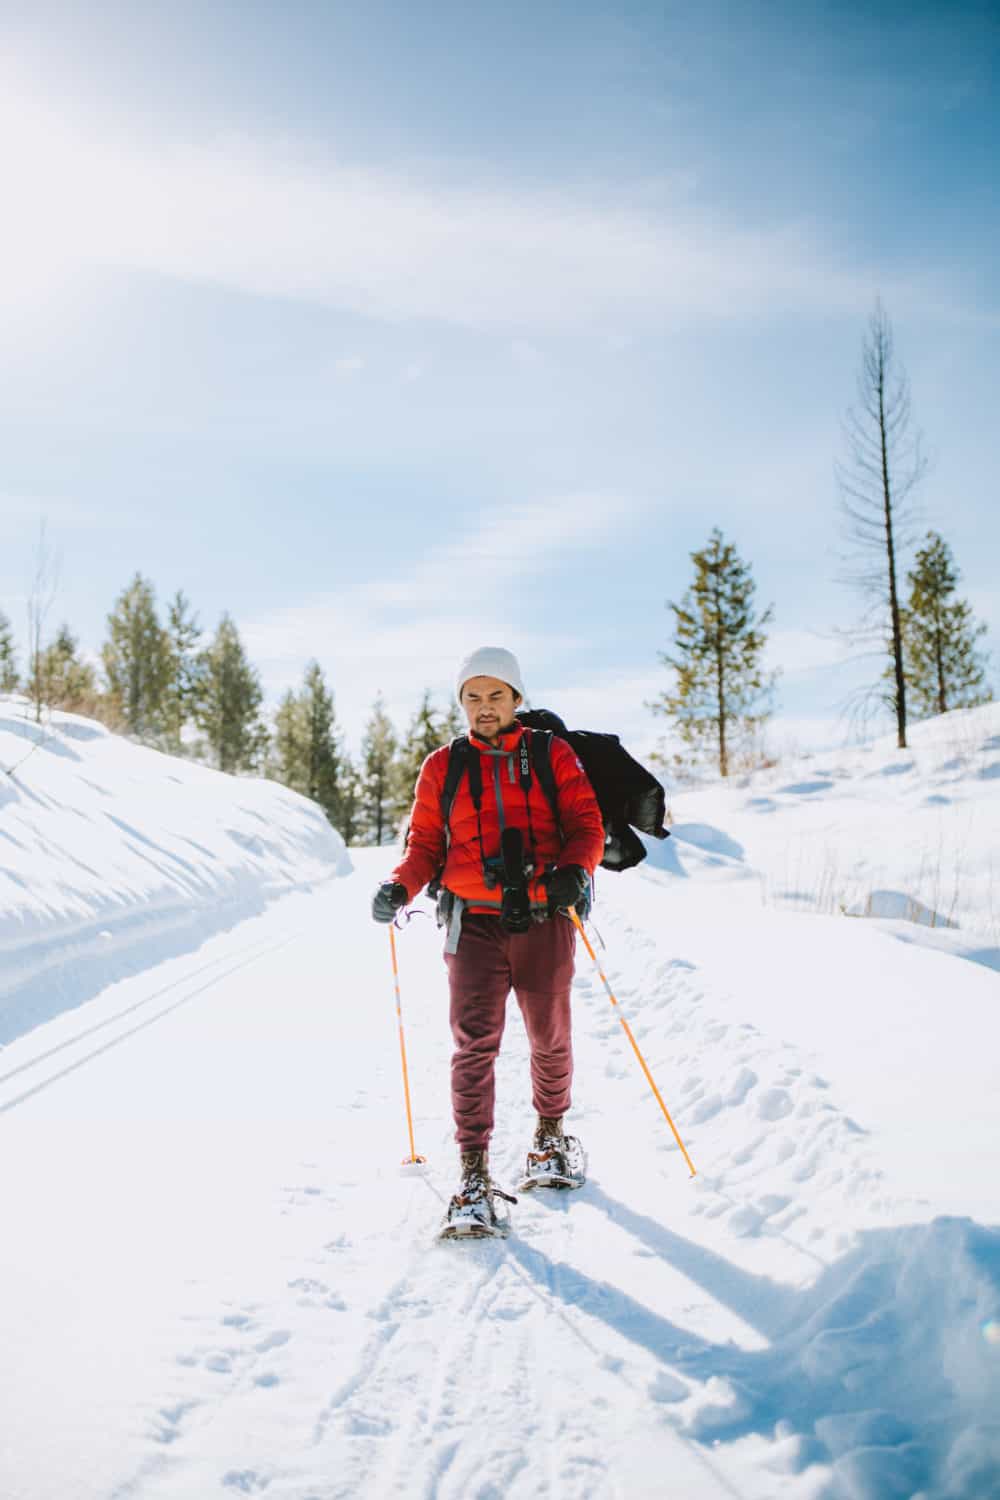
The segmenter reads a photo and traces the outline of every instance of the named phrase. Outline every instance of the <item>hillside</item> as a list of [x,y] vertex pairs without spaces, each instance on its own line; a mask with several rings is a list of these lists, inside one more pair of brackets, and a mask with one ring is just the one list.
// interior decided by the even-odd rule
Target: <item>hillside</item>
[[3,978],[0,1045],[67,1008],[78,1006],[122,975],[145,971],[161,959],[190,951],[211,934],[233,927],[284,893],[308,889],[351,868],[343,842],[314,804],[271,782],[226,776],[195,763],[156,752],[117,736],[95,721],[56,711],[42,727],[32,722],[26,701],[0,696],[0,919],[0,962]]
[[[508,1241],[441,1247],[432,1237],[456,1177],[448,1099],[449,1034],[440,938],[429,918],[414,917],[398,937],[417,1139],[428,1173],[400,1174],[406,1138],[387,934],[368,919],[371,890],[393,860],[389,849],[344,851],[307,804],[273,786],[204,773],[102,735],[68,735],[29,794],[24,776],[0,813],[19,859],[3,910],[8,943],[24,908],[15,993],[32,997],[35,1021],[0,1052],[0,1191],[5,1208],[0,1275],[6,1294],[0,1473],[9,1500],[186,1500],[249,1494],[295,1500],[361,1496],[572,1500],[680,1496],[687,1500],[992,1500],[1000,1487],[1000,1198],[993,1158],[1000,1135],[1000,984],[991,963],[923,944],[943,938],[989,951],[986,842],[995,793],[992,711],[981,711],[961,776],[935,724],[897,775],[890,746],[675,799],[676,834],[637,872],[600,878],[595,924],[606,944],[603,961],[698,1170],[690,1178],[585,954],[578,955],[575,997],[577,1068],[572,1124],[590,1150],[589,1184],[572,1197],[521,1199]],[[919,842],[951,806],[969,821],[961,900],[934,908],[958,929],[848,916],[782,872],[817,840],[880,864],[879,887],[905,893]],[[191,924],[128,946],[127,970],[102,983],[92,964],[75,984],[68,946],[114,870],[115,920],[179,904],[193,842],[202,849]],[[498,1073],[497,1177],[515,1179],[531,1127],[525,1036],[514,1005]],[[27,974],[33,943],[59,959],[60,999],[40,1021],[45,985]]]
[[[920,940],[1000,967],[1000,702],[958,711],[910,726],[908,750],[897,750],[893,734],[863,745],[801,757],[767,770],[695,790],[681,790],[673,797],[679,837],[702,848],[718,869],[757,882],[760,903],[776,910],[848,914],[907,921],[923,929]],[[670,868],[671,848],[666,844],[661,854]]]

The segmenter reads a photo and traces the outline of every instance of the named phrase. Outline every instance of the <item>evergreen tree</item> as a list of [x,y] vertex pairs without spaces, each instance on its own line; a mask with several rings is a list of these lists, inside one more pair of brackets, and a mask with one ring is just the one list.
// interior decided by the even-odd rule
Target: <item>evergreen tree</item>
[[306,669],[303,695],[308,733],[308,782],[306,794],[323,808],[331,822],[336,825],[339,812],[341,755],[335,720],[334,702],[319,664],[313,660]]
[[348,847],[359,841],[362,835],[363,821],[364,816],[362,782],[358,768],[350,757],[345,754],[342,759],[340,771],[339,804],[338,816],[335,825]]
[[764,672],[762,657],[767,638],[764,629],[773,615],[771,606],[757,618],[754,612],[755,585],[749,569],[716,527],[703,550],[691,554],[696,576],[680,603],[667,602],[675,617],[675,655],[661,653],[661,660],[676,673],[676,686],[650,705],[654,712],[670,717],[685,742],[697,746],[711,744],[717,756],[721,776],[729,775],[731,751],[736,740],[754,732],[770,714],[768,699],[776,674]]
[[111,700],[121,717],[125,730],[134,735],[149,738],[157,736],[165,730],[167,696],[171,675],[171,650],[168,635],[159,623],[153,587],[139,573],[119,597],[107,621],[108,638],[101,652]]
[[305,796],[309,781],[308,729],[306,705],[302,696],[289,689],[284,695],[275,714],[269,765],[269,771],[274,780]]
[[183,748],[182,735],[184,727],[193,720],[201,685],[197,647],[203,633],[197,618],[191,611],[190,604],[183,591],[178,590],[169,606],[166,632],[167,676],[164,692],[163,715],[167,746],[172,753],[179,754]]
[[360,776],[361,830],[366,840],[379,845],[392,841],[395,835],[395,826],[402,810],[399,785],[398,744],[396,733],[385,711],[383,697],[378,694],[362,740]]
[[93,667],[78,657],[78,643],[65,623],[59,631],[55,640],[36,657],[28,686],[29,696],[51,708],[60,708],[70,712],[92,713],[95,709],[98,693],[95,673]]
[[985,684],[985,660],[976,650],[976,642],[987,630],[985,623],[975,624],[969,603],[954,597],[959,577],[948,545],[939,534],[929,530],[923,547],[917,551],[914,568],[909,572],[910,596],[901,618],[907,684],[919,715],[925,717],[989,701],[991,695]]
[[0,610],[0,693],[14,693],[18,691],[19,683],[16,660],[16,651],[10,621],[4,613]]
[[449,701],[449,705],[442,722],[442,744],[447,743],[458,736],[468,732],[468,724],[462,709],[457,700],[452,697]]
[[286,692],[276,713],[270,761],[270,772],[277,780],[317,802],[335,827],[340,827],[340,813],[342,756],[335,720],[334,702],[319,664],[314,661],[306,668],[302,693]]
[[434,711],[430,689],[425,689],[421,702],[411,721],[399,755],[399,790],[401,799],[409,806],[412,799],[418,775],[426,757],[455,736],[448,732],[446,718]]
[[236,627],[230,616],[225,613],[210,647],[198,657],[200,687],[195,720],[205,734],[218,768],[227,772],[259,769],[266,753],[268,736],[260,717],[263,694],[257,672],[248,661]]

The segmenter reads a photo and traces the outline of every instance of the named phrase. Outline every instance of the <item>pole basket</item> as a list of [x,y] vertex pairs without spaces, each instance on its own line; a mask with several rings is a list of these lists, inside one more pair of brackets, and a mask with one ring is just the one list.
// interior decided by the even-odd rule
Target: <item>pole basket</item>
[[402,1160],[397,1171],[401,1177],[424,1175],[429,1169],[426,1157],[418,1156],[407,1157]]

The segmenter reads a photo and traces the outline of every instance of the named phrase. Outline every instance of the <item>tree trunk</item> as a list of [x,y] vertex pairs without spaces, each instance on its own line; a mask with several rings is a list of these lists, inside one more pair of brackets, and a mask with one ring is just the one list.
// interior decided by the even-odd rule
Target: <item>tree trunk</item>
[[716,659],[717,699],[719,734],[719,755],[720,775],[724,778],[728,776],[728,755],[726,739],[727,718],[724,679],[724,656],[722,638],[721,613],[721,603],[716,579],[715,599],[717,636],[716,641]]
[[897,584],[891,491],[889,476],[884,398],[885,390],[884,383],[885,375],[884,362],[880,354],[878,377],[878,395],[884,514],[889,577],[889,584],[897,729],[897,748],[907,748],[906,733],[906,712],[901,623]]

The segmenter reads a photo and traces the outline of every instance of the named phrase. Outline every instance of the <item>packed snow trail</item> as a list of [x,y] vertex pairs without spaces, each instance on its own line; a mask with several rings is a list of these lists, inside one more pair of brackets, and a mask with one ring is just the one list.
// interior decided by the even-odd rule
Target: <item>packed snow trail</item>
[[[369,898],[390,851],[351,851],[357,872],[306,895],[292,895],[195,951],[120,982],[0,1052],[0,1191],[6,1215],[0,1262],[6,1304],[0,1478],[8,1500],[172,1500],[260,1493],[292,1500],[364,1496],[577,1500],[663,1496],[870,1500],[920,1493],[930,1500],[984,1500],[1000,1487],[995,1415],[1000,1388],[1000,1241],[994,1172],[968,1208],[981,1220],[940,1220],[892,1175],[910,1159],[865,1118],[876,1094],[846,1074],[823,1026],[849,1034],[873,1005],[856,987],[874,953],[882,994],[902,963],[951,976],[950,1014],[963,1017],[967,1066],[987,1072],[1000,1038],[996,977],[987,969],[905,947],[858,924],[751,911],[747,883],[697,866],[698,850],[685,848],[686,880],[653,869],[602,881],[598,917],[609,975],[700,1172],[692,1182],[585,954],[578,953],[575,999],[577,1070],[572,1124],[589,1150],[591,1181],[576,1195],[522,1197],[509,1241],[453,1246],[432,1243],[456,1171],[449,1110],[446,980],[434,923],[416,917],[400,936],[400,967],[418,1150],[430,1159],[427,1177],[399,1176],[407,1146],[387,932],[369,921]],[[494,1167],[502,1184],[516,1179],[532,1129],[525,1039],[514,1003],[499,1067]],[[922,1007],[923,1040],[958,1143],[967,1078],[943,1039],[950,1028]],[[809,1032],[810,952],[819,952],[825,987],[846,986],[840,1016]],[[801,1036],[784,1024],[797,1008]]]

